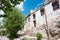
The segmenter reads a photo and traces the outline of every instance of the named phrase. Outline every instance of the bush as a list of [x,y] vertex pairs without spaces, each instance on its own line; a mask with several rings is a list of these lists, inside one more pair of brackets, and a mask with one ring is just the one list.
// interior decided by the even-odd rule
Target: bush
[[37,31],[36,38],[37,36],[37,40],[41,40],[42,38],[42,34],[38,32]]

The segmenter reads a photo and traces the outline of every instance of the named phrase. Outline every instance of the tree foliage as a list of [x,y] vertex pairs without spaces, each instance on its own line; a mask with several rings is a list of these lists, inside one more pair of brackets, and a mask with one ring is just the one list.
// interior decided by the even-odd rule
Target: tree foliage
[[21,31],[21,27],[22,28],[24,24],[24,20],[25,18],[21,11],[19,11],[15,8],[12,9],[14,10],[6,12],[7,17],[3,20],[5,20],[4,25],[6,29],[9,36],[9,38],[13,38],[17,37],[17,33],[20,29]]
[[24,0],[0,0],[0,9],[4,11],[4,12],[9,11],[13,10],[11,8],[11,7],[15,7],[18,3],[19,4]]

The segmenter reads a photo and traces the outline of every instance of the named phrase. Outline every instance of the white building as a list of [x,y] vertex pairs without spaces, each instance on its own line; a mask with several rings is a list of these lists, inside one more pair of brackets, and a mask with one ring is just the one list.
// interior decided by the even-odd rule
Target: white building
[[44,4],[45,4],[43,7],[36,10],[31,10],[30,14],[27,16],[26,23],[24,27],[24,30],[34,30],[34,32],[41,32],[45,38],[47,36],[45,31],[43,25],[46,25],[45,14],[46,14],[48,25],[49,28],[52,28],[51,24],[52,26],[53,22],[57,21],[60,17],[60,0],[46,0]]
[[27,16],[26,24],[25,25],[25,29],[28,28],[26,29],[30,28],[28,29],[35,27],[33,28],[39,27],[44,24],[46,24],[45,20],[46,22],[45,17],[45,13],[47,17],[48,24],[52,24],[50,23],[58,19],[56,18],[59,18],[60,14],[60,0],[54,0],[52,1],[48,2],[50,3],[45,4],[45,6],[43,6],[43,7],[36,10],[31,10],[30,14]]

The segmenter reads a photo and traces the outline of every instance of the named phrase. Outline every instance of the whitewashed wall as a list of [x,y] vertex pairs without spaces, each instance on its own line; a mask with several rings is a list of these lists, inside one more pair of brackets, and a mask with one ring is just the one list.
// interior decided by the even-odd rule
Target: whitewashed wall
[[[45,8],[45,12],[47,16],[48,24],[53,21],[55,21],[55,20],[59,15],[59,13],[60,9],[59,9],[55,11],[53,11],[52,2],[50,3],[43,8]],[[40,27],[41,25],[46,23],[45,20],[45,15],[41,16],[41,13],[39,9],[38,11],[34,13],[36,16],[36,27]],[[30,25],[29,23],[29,22],[25,23],[28,25],[28,23],[30,26],[28,27],[30,28],[34,27],[33,20],[33,14],[32,14],[29,16],[30,18]],[[60,0],[59,0],[59,4],[60,2]],[[33,11],[32,10],[32,12],[33,12]]]

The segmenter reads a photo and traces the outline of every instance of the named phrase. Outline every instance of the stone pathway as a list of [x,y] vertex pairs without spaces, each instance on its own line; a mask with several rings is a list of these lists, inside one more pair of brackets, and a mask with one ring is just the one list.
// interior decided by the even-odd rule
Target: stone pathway
[[6,37],[8,36],[0,36],[0,40],[10,40]]
[[[6,37],[8,36],[0,36],[0,40],[8,40],[10,39]],[[16,38],[13,40],[20,40],[20,38]]]

